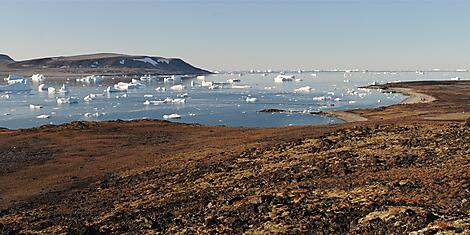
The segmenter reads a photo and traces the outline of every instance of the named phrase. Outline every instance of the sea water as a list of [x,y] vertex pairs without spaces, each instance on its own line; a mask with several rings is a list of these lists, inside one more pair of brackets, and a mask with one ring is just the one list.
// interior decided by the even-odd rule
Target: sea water
[[[230,79],[240,79],[239,83],[233,84],[245,88],[231,88],[227,85],[220,89],[209,89],[201,86],[201,80],[196,78],[185,79],[180,83],[186,87],[180,91],[171,90],[172,83],[164,83],[163,79],[147,82],[142,82],[144,86],[124,92],[104,93],[107,86],[117,83],[118,79],[107,78],[104,83],[90,84],[77,82],[73,79],[46,79],[43,83],[58,89],[65,82],[70,90],[68,94],[50,94],[37,91],[38,84],[33,83],[31,92],[0,92],[0,127],[13,128],[25,128],[49,124],[59,124],[78,120],[93,121],[121,119],[125,120],[146,118],[155,119],[163,119],[163,115],[179,114],[182,118],[170,120],[175,122],[196,123],[207,125],[222,125],[234,127],[263,127],[339,123],[343,122],[337,118],[311,114],[319,111],[340,110],[363,108],[371,108],[396,104],[407,97],[399,94],[359,88],[369,84],[402,81],[431,80],[447,80],[453,77],[468,78],[468,72],[428,72],[423,74],[412,72],[312,72],[286,73],[295,76],[295,81],[279,83],[273,82],[278,73],[263,74],[244,72],[207,75],[205,81],[224,82]],[[177,98],[187,93],[185,104],[176,104],[144,105],[145,100],[151,101]],[[57,104],[57,97],[75,97],[80,100],[75,104]],[[275,109],[293,111],[284,113],[258,112],[264,109]],[[95,99],[88,102],[82,99],[89,94],[100,94]],[[309,92],[294,92],[298,88],[307,86],[313,89]],[[247,102],[247,98],[256,98],[256,102]],[[158,87],[164,87],[166,91],[156,91]],[[41,115],[48,115],[48,118],[36,118]],[[31,108],[30,105],[42,107]]]

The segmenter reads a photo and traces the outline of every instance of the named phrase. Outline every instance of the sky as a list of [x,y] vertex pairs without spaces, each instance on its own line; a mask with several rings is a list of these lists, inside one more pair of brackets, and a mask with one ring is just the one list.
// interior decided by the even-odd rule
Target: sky
[[375,0],[331,0],[327,1],[303,0],[167,0],[0,0],[0,53],[8,54],[16,60],[53,56],[105,52],[123,53],[137,55],[149,55],[181,58],[195,66],[213,70],[270,69],[398,69],[447,69],[470,68],[470,1],[460,0],[403,0],[399,1]]

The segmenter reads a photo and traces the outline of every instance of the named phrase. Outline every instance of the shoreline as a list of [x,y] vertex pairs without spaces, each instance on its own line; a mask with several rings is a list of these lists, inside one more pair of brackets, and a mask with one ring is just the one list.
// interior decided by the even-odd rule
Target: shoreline
[[[386,83],[385,85],[368,86],[365,88],[374,89],[382,89],[396,93],[400,93],[408,97],[396,104],[383,107],[389,107],[397,105],[410,104],[410,105],[415,104],[422,104],[429,103],[433,102],[437,100],[436,98],[430,95],[423,93],[418,92],[412,88],[396,87],[388,88]],[[368,119],[359,114],[353,113],[354,109],[348,110],[342,110],[332,111],[320,112],[320,115],[337,118],[347,123],[356,122],[361,122],[368,121]],[[372,110],[378,108],[367,108],[366,110]]]

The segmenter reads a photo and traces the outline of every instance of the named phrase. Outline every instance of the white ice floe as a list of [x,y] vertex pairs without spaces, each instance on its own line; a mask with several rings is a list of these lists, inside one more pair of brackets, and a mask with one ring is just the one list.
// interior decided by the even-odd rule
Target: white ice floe
[[62,86],[58,91],[60,93],[68,93],[69,91],[68,87],[64,84]]
[[153,81],[157,79],[157,76],[147,75],[143,75],[145,76],[141,76],[140,79],[142,81]]
[[245,101],[248,103],[254,103],[258,101],[258,99],[254,97],[247,97]]
[[50,118],[50,115],[42,114],[44,115],[39,115],[35,117],[38,119],[46,119]]
[[30,104],[29,107],[31,109],[41,109],[42,107],[43,106]]
[[454,77],[452,78],[451,79],[451,80],[456,81],[462,80],[461,79],[460,77]]
[[234,89],[247,89],[251,88],[251,86],[245,85],[232,85],[231,88]]
[[182,98],[177,98],[173,99],[169,98],[164,99],[166,100],[162,100],[166,103],[171,104],[182,104],[186,103],[186,99]]
[[181,117],[181,115],[174,113],[173,114],[165,115],[163,115],[163,118],[166,119],[180,119]]
[[45,78],[43,74],[33,74],[31,78],[33,82],[43,82],[41,81],[45,80]]
[[24,79],[18,82],[12,83],[8,85],[0,86],[0,91],[9,91],[16,92],[25,91],[29,91],[31,90],[31,86],[28,80],[24,80]]
[[55,94],[56,93],[56,89],[53,87],[48,87],[47,91],[48,91],[49,94]]
[[0,95],[0,98],[3,99],[10,99],[10,95],[8,94],[4,94],[6,95]]
[[134,80],[133,82],[129,83],[124,82],[120,82],[114,85],[113,89],[110,89],[106,92],[128,91],[130,89],[137,89],[141,84],[137,83],[136,84]]
[[222,89],[223,87],[219,85],[212,85],[208,87],[208,89],[213,90],[218,89]]
[[164,87],[157,87],[155,90],[158,92],[165,92],[166,90],[166,88]]
[[150,98],[155,97],[151,94],[144,94],[144,98]]
[[171,90],[177,91],[181,91],[185,89],[185,86],[180,84],[181,85],[175,85],[170,87]]
[[48,86],[45,84],[40,84],[38,87],[38,91],[42,92],[43,91],[47,91],[48,90]]
[[320,96],[316,97],[313,97],[313,100],[316,101],[321,101],[330,100],[333,98],[330,96]]
[[6,78],[3,79],[10,85],[17,83],[21,83],[25,84],[30,82],[30,78],[27,78],[13,74],[11,74]]
[[171,104],[182,104],[186,103],[186,99],[182,98],[177,98],[173,99],[168,97],[166,99],[162,100],[157,100],[153,101],[147,100],[142,104],[147,105],[154,105]]
[[101,82],[105,80],[105,76],[97,75],[89,75],[91,76],[87,76],[83,78],[77,78],[76,80],[77,82],[92,83],[97,83]]
[[[98,95],[96,94],[90,94],[86,96],[83,98],[84,101],[89,102],[95,100]],[[102,95],[101,93],[100,95]]]
[[105,92],[111,93],[112,92],[121,92],[126,90],[123,90],[115,88],[116,84],[115,86],[108,86],[105,90]]
[[170,77],[166,77],[164,78],[164,82],[169,83],[169,82],[178,83],[182,81],[182,76],[178,75],[173,75]]
[[205,80],[206,76],[200,75],[196,77],[196,79],[201,80]]
[[181,98],[185,98],[189,96],[188,93],[183,93],[185,94],[178,94],[177,97]]
[[78,99],[74,97],[71,97],[67,98],[57,98],[57,103],[60,104],[74,104],[78,103]]
[[312,87],[308,86],[303,86],[305,87],[301,87],[294,90],[294,92],[310,92],[314,90]]
[[209,87],[213,85],[213,82],[209,81],[207,81],[203,80],[201,84],[202,87]]
[[279,83],[289,81],[293,81],[295,77],[294,75],[281,75],[283,74],[276,76],[274,80],[274,82]]
[[133,86],[131,85],[135,86],[135,88],[143,87],[145,86],[140,80],[136,79],[132,79],[130,85]]

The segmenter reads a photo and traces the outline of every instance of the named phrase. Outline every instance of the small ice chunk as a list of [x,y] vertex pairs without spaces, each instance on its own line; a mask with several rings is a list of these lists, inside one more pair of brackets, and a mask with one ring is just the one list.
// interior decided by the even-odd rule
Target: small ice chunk
[[305,87],[301,87],[294,90],[296,92],[310,92],[314,90],[312,87],[308,86],[303,86]]
[[164,115],[163,114],[163,118],[166,119],[180,119],[181,117],[182,116],[176,113],[172,113],[174,114]]
[[180,84],[181,85],[175,85],[169,88],[172,90],[177,91],[181,91],[185,89],[185,86]]
[[245,101],[248,103],[254,103],[258,101],[258,99],[254,97],[247,97]]
[[46,119],[50,118],[50,115],[42,114],[44,115],[39,115],[35,117],[38,119]]
[[43,106],[30,104],[29,107],[31,109],[41,109],[42,107]]

